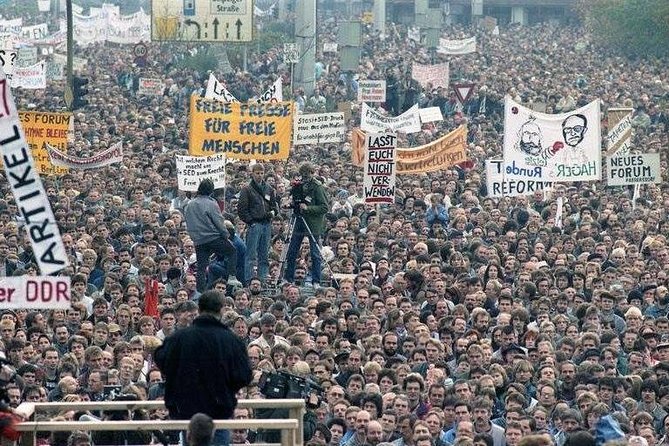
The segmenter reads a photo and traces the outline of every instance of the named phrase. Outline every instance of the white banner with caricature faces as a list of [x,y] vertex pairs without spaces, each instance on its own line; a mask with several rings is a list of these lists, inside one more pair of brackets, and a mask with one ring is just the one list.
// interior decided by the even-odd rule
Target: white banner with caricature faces
[[532,179],[536,181],[573,182],[601,180],[601,155],[600,104],[598,99],[583,107],[567,113],[553,115],[536,112],[519,104],[508,97],[505,100],[504,161],[504,175],[513,178]]

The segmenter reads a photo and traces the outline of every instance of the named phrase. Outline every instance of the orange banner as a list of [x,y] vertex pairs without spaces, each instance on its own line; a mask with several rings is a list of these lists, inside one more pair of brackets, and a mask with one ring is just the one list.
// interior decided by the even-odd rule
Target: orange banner
[[[430,172],[446,168],[466,160],[466,142],[467,130],[466,126],[461,126],[448,134],[428,144],[413,148],[397,148],[397,174],[408,174]],[[356,127],[353,131],[352,140],[352,164],[362,167],[364,163],[365,133]]]

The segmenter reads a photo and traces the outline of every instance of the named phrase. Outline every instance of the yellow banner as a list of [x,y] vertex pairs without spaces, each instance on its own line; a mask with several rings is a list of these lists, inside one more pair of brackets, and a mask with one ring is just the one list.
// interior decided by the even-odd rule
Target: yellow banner
[[68,172],[68,168],[58,167],[51,164],[45,142],[56,148],[63,153],[67,152],[68,131],[70,127],[72,119],[72,115],[68,113],[53,113],[30,111],[32,112],[19,112],[19,117],[29,146],[35,163],[35,167],[40,174],[45,175],[62,175]]
[[[430,172],[446,168],[466,160],[466,144],[467,130],[466,126],[461,126],[448,134],[430,143],[414,148],[398,148],[396,156],[396,168],[398,174],[406,174]],[[352,163],[357,166],[362,166],[364,162],[365,138],[365,133],[358,129],[354,129],[352,139]]]
[[290,151],[294,109],[294,104],[290,102],[246,103],[228,103],[191,96],[189,128],[189,154],[196,156],[205,156],[222,153],[229,158],[247,160],[270,160],[287,159]]

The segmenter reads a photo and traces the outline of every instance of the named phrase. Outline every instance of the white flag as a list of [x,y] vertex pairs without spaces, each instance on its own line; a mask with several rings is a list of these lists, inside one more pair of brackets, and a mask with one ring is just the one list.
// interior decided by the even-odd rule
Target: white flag
[[210,74],[205,94],[205,99],[212,99],[217,100],[223,102],[239,102],[226,88],[226,87],[217,80],[214,75],[210,73]]

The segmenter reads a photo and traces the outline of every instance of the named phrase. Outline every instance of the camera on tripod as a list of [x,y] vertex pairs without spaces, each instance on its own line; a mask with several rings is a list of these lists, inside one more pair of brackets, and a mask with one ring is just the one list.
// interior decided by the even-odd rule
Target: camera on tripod
[[304,203],[308,204],[309,201],[306,193],[304,189],[304,182],[299,179],[293,179],[291,182],[290,194],[292,202],[292,207],[295,212],[298,213],[300,212],[300,204]]
[[314,393],[318,398],[319,404],[323,399],[324,388],[311,379],[301,377],[284,371],[278,372],[263,372],[259,381],[259,388],[261,393],[268,399],[303,399],[308,402]]

